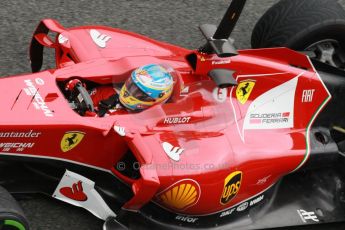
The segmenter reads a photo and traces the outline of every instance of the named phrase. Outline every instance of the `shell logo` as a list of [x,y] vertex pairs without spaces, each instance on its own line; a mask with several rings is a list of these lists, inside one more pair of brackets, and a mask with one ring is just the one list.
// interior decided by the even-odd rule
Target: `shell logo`
[[195,181],[190,179],[185,179],[177,182],[167,188],[156,196],[160,204],[165,205],[163,206],[176,210],[180,210],[178,211],[184,210],[194,205],[198,202],[201,193],[199,184]]

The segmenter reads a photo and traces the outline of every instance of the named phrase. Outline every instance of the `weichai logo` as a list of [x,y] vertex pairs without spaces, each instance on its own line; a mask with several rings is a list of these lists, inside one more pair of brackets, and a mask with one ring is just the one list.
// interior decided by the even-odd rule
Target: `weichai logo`
[[240,189],[242,178],[242,173],[241,171],[237,171],[232,173],[226,177],[224,183],[224,187],[223,192],[221,197],[220,202],[222,205],[225,205],[237,195]]

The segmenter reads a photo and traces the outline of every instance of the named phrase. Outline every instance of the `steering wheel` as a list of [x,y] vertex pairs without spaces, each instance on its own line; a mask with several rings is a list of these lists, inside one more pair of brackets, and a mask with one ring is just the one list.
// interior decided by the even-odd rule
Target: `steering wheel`
[[77,83],[74,89],[74,93],[73,94],[75,98],[73,100],[75,104],[76,102],[76,109],[79,114],[84,115],[86,111],[88,111],[95,112],[94,105],[89,93],[81,83]]

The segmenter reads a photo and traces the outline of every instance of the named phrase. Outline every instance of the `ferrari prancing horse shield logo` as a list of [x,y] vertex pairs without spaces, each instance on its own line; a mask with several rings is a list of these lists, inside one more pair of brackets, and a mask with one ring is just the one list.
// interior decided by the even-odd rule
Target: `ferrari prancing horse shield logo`
[[84,137],[85,133],[77,131],[69,131],[71,132],[66,132],[63,137],[61,141],[61,149],[64,153],[65,152],[69,151],[74,148],[81,142]]
[[255,85],[255,81],[251,80],[247,80],[240,82],[238,86],[237,85],[236,96],[238,100],[241,104],[245,104],[247,101]]

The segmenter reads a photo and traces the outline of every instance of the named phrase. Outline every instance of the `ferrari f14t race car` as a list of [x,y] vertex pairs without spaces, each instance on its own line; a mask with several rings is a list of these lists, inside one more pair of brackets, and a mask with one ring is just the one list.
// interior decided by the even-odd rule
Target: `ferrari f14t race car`
[[[252,50],[236,50],[230,36],[245,4],[246,0],[233,0],[219,26],[207,24],[199,27],[207,42],[198,49],[192,50],[161,42],[131,32],[100,26],[87,26],[65,28],[53,19],[42,20],[35,31],[30,45],[31,74],[8,77],[0,79],[1,100],[0,147],[0,177],[2,187],[0,191],[0,215],[3,229],[29,230],[29,223],[11,195],[40,193],[87,210],[104,221],[105,230],[124,228],[135,229],[256,229],[338,222],[345,220],[345,74],[345,12],[337,2],[332,0],[281,0],[266,12],[255,26],[252,37]],[[92,89],[99,87],[121,87],[138,67],[153,64],[167,66],[174,70],[172,95],[167,101],[137,112],[121,109],[99,116],[92,100]],[[56,68],[41,71],[44,47],[55,49]],[[66,90],[66,84],[75,79],[79,82],[72,91]],[[123,93],[131,103],[131,91]]]

